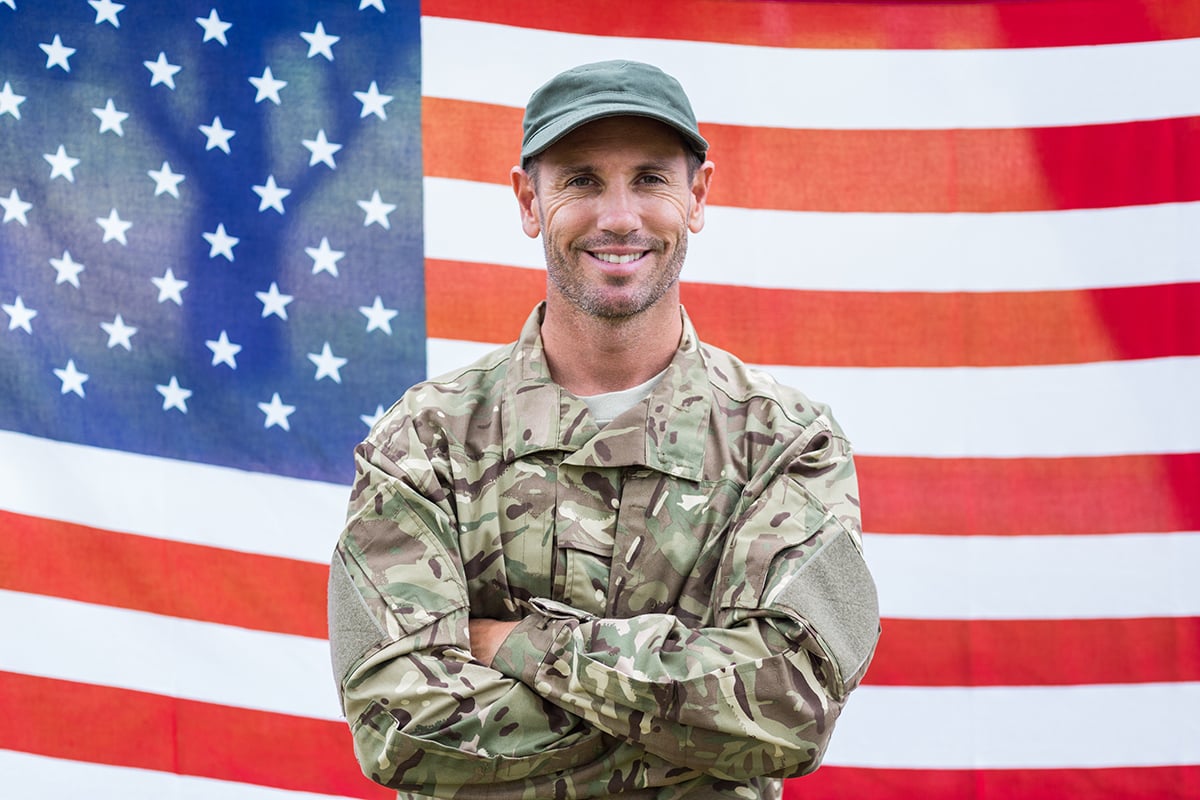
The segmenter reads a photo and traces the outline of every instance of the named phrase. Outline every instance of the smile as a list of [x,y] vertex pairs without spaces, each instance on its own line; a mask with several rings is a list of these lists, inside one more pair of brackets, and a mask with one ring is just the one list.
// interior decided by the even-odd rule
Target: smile
[[597,253],[596,252],[590,253],[597,259],[611,264],[620,265],[629,263],[639,259],[646,255],[647,251],[627,254]]

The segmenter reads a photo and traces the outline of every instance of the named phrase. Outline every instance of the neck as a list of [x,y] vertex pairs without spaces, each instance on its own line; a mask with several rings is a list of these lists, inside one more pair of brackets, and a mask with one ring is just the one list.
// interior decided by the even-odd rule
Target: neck
[[555,302],[549,297],[541,329],[545,357],[554,381],[576,396],[587,396],[625,389],[644,383],[666,368],[675,355],[682,333],[682,320],[678,298],[670,293],[655,305],[633,317],[616,320],[594,317],[578,313],[564,302]]

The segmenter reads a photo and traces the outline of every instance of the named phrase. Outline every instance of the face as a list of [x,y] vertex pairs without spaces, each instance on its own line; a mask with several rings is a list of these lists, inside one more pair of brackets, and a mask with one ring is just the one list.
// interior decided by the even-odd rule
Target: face
[[699,232],[703,226],[705,201],[714,165],[705,162],[689,179],[688,160],[682,141],[672,127],[641,117],[615,117],[594,121],[572,132],[539,156],[534,175],[515,167],[512,180],[521,209],[523,229],[530,237],[543,236],[549,280],[549,303],[565,300],[570,307],[589,316],[618,320],[636,315],[665,299],[678,304],[678,279],[686,254],[688,232]]

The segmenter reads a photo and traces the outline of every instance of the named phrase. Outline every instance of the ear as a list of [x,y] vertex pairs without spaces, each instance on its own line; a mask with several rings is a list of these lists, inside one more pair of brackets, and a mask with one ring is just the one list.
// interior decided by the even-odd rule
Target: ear
[[699,233],[704,225],[704,212],[713,173],[715,169],[714,162],[706,161],[697,169],[690,188],[692,202],[688,216],[688,228],[693,233]]
[[510,173],[512,185],[519,206],[522,228],[526,235],[532,238],[537,238],[541,232],[540,217],[537,199],[531,177],[525,170],[518,166],[514,166]]

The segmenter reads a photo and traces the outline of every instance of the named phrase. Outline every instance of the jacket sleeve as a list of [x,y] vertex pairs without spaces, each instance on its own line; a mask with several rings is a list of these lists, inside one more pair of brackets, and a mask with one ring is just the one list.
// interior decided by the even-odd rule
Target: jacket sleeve
[[469,605],[451,498],[437,488],[432,464],[418,455],[396,464],[367,442],[356,451],[356,476],[346,525],[333,558],[329,589],[330,640],[335,677],[361,767],[369,778],[399,791],[454,798],[588,797],[608,795],[612,779],[656,770],[661,782],[683,781],[695,775],[647,754],[642,747],[604,733],[576,714],[546,701],[531,687],[488,668],[471,657],[467,629]]
[[567,712],[680,766],[734,781],[756,776],[791,777],[817,768],[843,705],[866,671],[880,631],[875,587],[862,557],[856,482],[850,449],[831,419],[821,417],[746,488],[740,508],[727,533],[713,594],[714,624],[690,630],[671,615],[648,614],[626,619],[597,618],[552,601],[535,601],[530,614],[506,637],[492,666],[526,684]]

